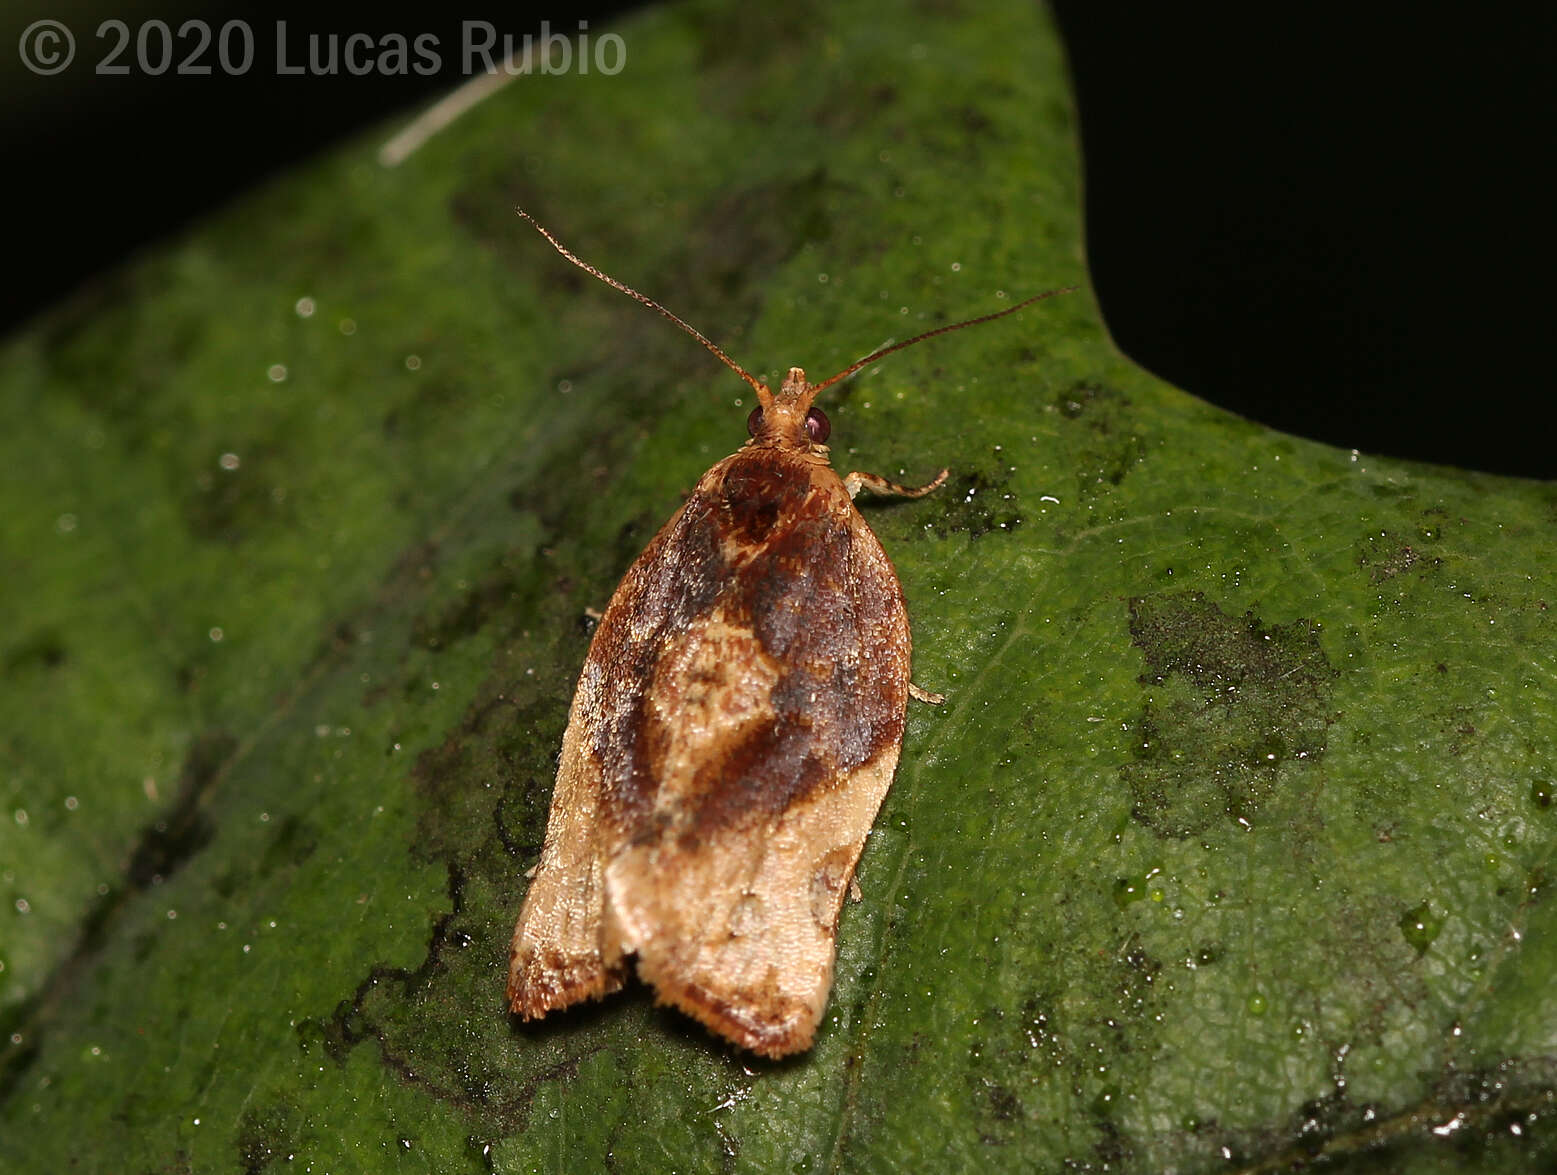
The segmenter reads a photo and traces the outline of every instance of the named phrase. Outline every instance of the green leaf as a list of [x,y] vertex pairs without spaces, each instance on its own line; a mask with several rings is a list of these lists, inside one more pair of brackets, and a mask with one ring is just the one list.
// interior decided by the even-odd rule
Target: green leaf
[[951,484],[930,499],[865,507],[900,571],[916,632],[916,679],[949,701],[913,710],[899,774],[861,863],[862,901],[844,911],[834,996],[814,1049],[777,1065],[742,1055],[633,990],[527,1027],[504,1016],[501,987],[509,931],[542,836],[557,746],[589,631],[585,619],[701,472],[744,440],[744,386],[666,322],[569,268],[511,212],[520,203],[591,260],[660,299],[758,371],[833,371],[882,343],[1083,277],[1073,116],[1054,34],[1033,6],[920,7],[884,21],[871,5],[656,8],[618,26],[626,68],[519,78],[389,168],[375,154],[390,129],[275,184],[45,317],[0,351],[0,606],[5,617],[0,877],[0,1170],[61,1170],[1277,1170],[1323,1156],[1334,1170],[1549,1170],[1557,1048],[1554,764],[1553,487],[1340,453],[1237,420],[1136,370],[1113,349],[1087,291],[897,354],[829,393],[836,464],[912,481],[949,465]]

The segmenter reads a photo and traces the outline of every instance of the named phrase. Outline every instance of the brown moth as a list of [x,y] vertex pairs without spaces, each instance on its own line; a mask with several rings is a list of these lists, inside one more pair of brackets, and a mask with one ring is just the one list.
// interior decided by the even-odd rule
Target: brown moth
[[564,258],[675,322],[741,376],[757,393],[744,446],[709,470],[624,576],[596,629],[570,709],[544,844],[512,938],[506,996],[513,1012],[527,1020],[622,987],[632,959],[660,1002],[674,1005],[733,1043],[772,1058],[809,1048],[831,987],[837,920],[865,839],[894,775],[909,696],[940,702],[910,682],[910,632],[901,588],[888,557],[852,500],[859,490],[917,498],[943,484],[946,470],[916,489],[857,471],[840,478],[828,464],[828,419],[812,402],[819,391],[888,353],[939,333],[1005,316],[1055,292],[883,348],[817,385],[793,367],[775,394],[670,311],[584,262],[520,209]]

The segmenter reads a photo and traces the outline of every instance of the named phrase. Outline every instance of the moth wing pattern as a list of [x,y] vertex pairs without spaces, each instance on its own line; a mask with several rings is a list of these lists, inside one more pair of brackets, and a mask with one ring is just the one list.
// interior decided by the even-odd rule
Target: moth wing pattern
[[909,631],[902,594],[890,561],[830,467],[796,456],[746,448],[715,466],[628,572],[597,629],[570,717],[543,855],[515,931],[508,989],[513,1010],[529,1018],[620,986],[629,953],[658,996],[747,1048],[776,1057],[809,1046],[831,987],[837,919],[866,836],[896,767],[909,689]]
[[661,552],[671,545],[687,509],[685,505],[657,534],[621,581],[599,622],[571,704],[539,862],[535,865],[511,942],[506,992],[510,1010],[526,1020],[616,991],[626,979],[626,969],[615,939],[608,940],[603,929],[605,902],[604,870],[618,836],[605,826],[609,808],[603,759],[586,746],[591,729],[598,728],[612,647],[621,642],[618,633],[635,629],[634,619],[646,612],[645,586],[658,578],[651,571],[662,564]]
[[660,1002],[672,1004],[719,1033],[763,1055],[780,1056],[809,1047],[821,1019],[832,983],[838,917],[875,812],[892,779],[896,750],[838,780],[839,786],[791,811],[771,818],[718,846],[682,846],[672,838],[626,848],[607,868],[607,886],[613,896],[608,908],[616,939],[637,950],[639,975],[654,987]]
[[581,710],[589,704],[582,688],[576,694],[564,740],[541,859],[535,869],[511,946],[508,997],[511,1009],[527,1019],[617,990],[625,982],[626,970],[619,951],[607,956],[607,944],[599,931],[605,902],[604,861],[599,851],[595,823],[600,813],[600,767],[579,752]]

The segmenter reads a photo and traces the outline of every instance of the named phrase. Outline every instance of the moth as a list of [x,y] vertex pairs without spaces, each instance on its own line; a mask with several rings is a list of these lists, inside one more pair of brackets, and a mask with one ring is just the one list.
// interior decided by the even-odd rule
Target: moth
[[829,465],[830,422],[813,401],[819,392],[891,352],[941,333],[1006,316],[1059,290],[882,348],[816,385],[796,366],[774,392],[671,311],[578,258],[521,209],[563,258],[674,322],[739,375],[756,392],[744,446],[711,468],[626,574],[598,623],[570,708],[544,843],[513,934],[506,987],[510,1010],[525,1020],[618,990],[635,966],[661,1003],[673,1005],[736,1045],[773,1058],[810,1047],[831,987],[838,919],[869,829],[894,776],[910,697],[940,702],[910,682],[910,631],[902,591],[891,562],[852,500],[860,490],[917,499],[942,485],[948,471],[913,489],[861,471],[840,477]]

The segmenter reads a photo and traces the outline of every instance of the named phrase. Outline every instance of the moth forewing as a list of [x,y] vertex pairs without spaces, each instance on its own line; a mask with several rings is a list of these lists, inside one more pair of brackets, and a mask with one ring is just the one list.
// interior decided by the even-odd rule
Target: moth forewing
[[[738,1044],[774,1057],[809,1046],[829,992],[839,907],[897,760],[908,693],[909,633],[901,593],[887,557],[830,468],[779,449],[750,446],[713,469],[625,577],[597,629],[570,716],[545,848],[514,936],[509,995],[514,1011],[529,1018],[616,987],[621,959],[630,954],[658,995]],[[770,493],[754,495],[753,482],[767,482]]]

